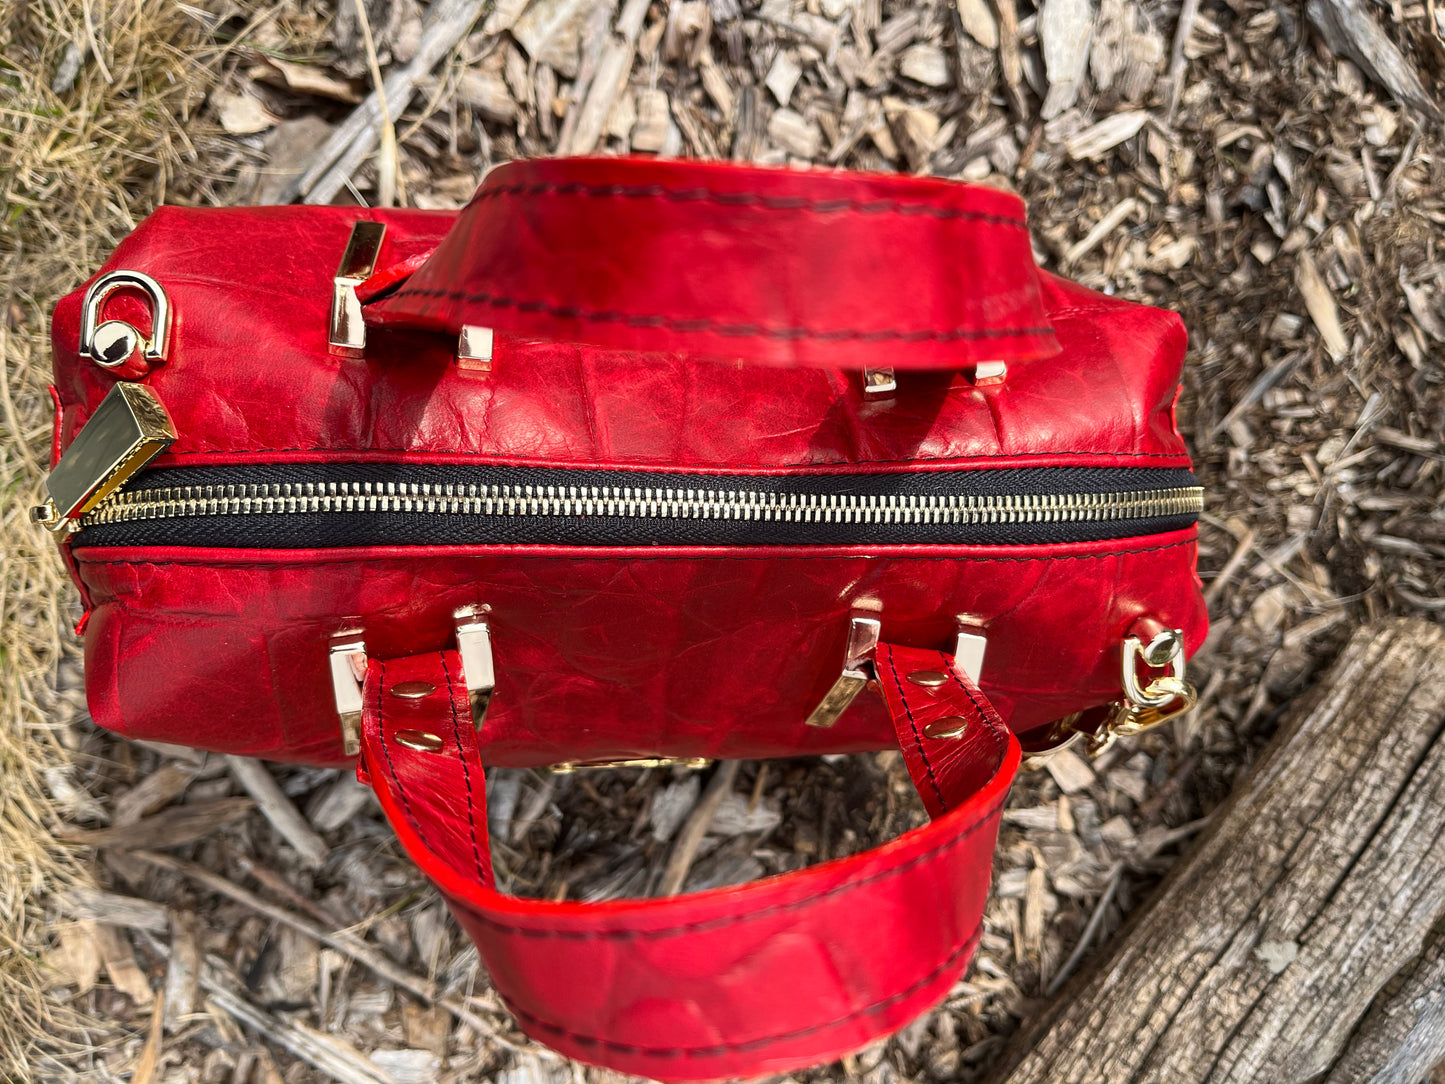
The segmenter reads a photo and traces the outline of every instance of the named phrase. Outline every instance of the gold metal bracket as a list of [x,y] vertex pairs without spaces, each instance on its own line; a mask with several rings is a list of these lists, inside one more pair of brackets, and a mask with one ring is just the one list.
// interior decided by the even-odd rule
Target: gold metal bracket
[[456,356],[459,368],[481,372],[490,372],[492,368],[494,348],[494,332],[492,328],[464,324],[459,334]]
[[676,758],[656,757],[588,762],[563,762],[550,766],[548,770],[554,775],[568,775],[583,769],[649,768],[681,766],[691,770],[701,770],[713,764],[712,758],[699,757],[693,758]]
[[897,384],[895,370],[890,367],[866,367],[863,372],[863,393],[866,398],[873,399],[884,399],[893,397],[897,390]]
[[974,385],[980,387],[1000,385],[1005,382],[1007,375],[1007,362],[1000,360],[981,361],[975,366],[973,381]]
[[[363,692],[368,660],[363,632],[359,629],[347,629],[334,634],[329,647],[329,666],[334,701],[341,729],[344,749],[348,755],[355,755],[360,749]],[[484,619],[485,607],[470,607],[456,612],[454,630],[474,726],[479,731],[484,721],[495,684],[495,672],[488,622]]]
[[880,634],[881,624],[877,618],[853,617],[850,622],[848,641],[841,673],[819,703],[806,718],[805,725],[822,728],[832,727],[841,715],[871,679],[874,668],[874,658]]
[[331,355],[354,358],[365,357],[366,329],[356,288],[373,274],[386,230],[385,224],[371,221],[358,221],[354,225],[335,276],[329,322],[328,344]]
[[966,614],[957,616],[957,627],[954,656],[954,666],[960,671],[964,673],[977,685],[981,683],[981,676],[987,645],[987,638],[978,619]]
[[366,674],[367,659],[363,634],[357,628],[339,632],[332,637],[329,650],[329,665],[334,700],[341,727],[344,750],[347,755],[356,755],[360,749],[361,720],[363,705],[363,686]]
[[484,618],[484,607],[462,609],[455,614],[455,633],[471,710],[474,729],[481,730],[495,685],[495,670],[488,622]]

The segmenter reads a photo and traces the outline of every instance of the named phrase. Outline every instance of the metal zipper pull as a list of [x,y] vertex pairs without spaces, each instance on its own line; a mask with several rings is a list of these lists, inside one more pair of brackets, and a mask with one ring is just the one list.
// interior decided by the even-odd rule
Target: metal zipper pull
[[55,533],[68,533],[78,528],[78,520],[175,442],[177,436],[171,419],[163,404],[146,386],[120,382],[112,388],[62,456],[46,481],[48,501],[32,509],[31,519]]

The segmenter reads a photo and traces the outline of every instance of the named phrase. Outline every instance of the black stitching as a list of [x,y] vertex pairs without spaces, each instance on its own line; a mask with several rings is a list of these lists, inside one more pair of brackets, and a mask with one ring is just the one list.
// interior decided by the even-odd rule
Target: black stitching
[[[856,465],[931,462],[956,462],[963,466],[975,461],[999,459],[1020,460],[1091,456],[1117,458],[1182,460],[1187,465],[1187,453],[1152,453],[1084,451],[1063,451],[1046,453],[1007,453],[955,456],[913,456],[899,459],[837,460],[812,465],[813,469],[785,465],[789,472],[803,474],[836,473],[823,468],[835,466],[845,468]],[[170,453],[175,458],[191,455],[247,455],[315,452],[366,453],[465,456],[486,464],[493,458],[470,450],[393,447],[300,446],[284,448],[236,449],[201,449]],[[779,464],[742,465],[728,468],[698,467],[656,467],[625,464],[611,469],[683,473],[735,473],[741,471],[763,471],[779,469]],[[508,461],[555,462],[557,457],[509,455],[497,458]]]
[[385,679],[386,662],[382,659],[379,663],[380,669],[377,690],[377,727],[383,754],[409,820],[420,836],[420,825],[410,805],[398,775],[389,750],[389,737],[383,724],[382,702]]
[[786,341],[859,342],[865,343],[985,341],[1052,334],[1052,325],[1010,328],[896,329],[815,329],[803,327],[770,327],[758,324],[732,324],[706,318],[682,318],[659,314],[642,314],[608,310],[597,310],[481,292],[439,288],[408,287],[396,291],[388,300],[411,296],[470,302],[526,313],[541,313],[559,318],[688,332],[704,332],[728,337],[773,339]]
[[604,928],[583,931],[563,928],[540,928],[509,925],[493,919],[477,911],[463,901],[459,901],[473,918],[499,932],[540,940],[586,941],[601,939],[625,941],[645,940],[727,928],[769,915],[789,912],[811,906],[821,900],[848,893],[868,885],[900,875],[937,856],[960,845],[978,831],[989,826],[992,819],[1003,807],[1006,797],[983,812],[979,819],[963,828],[954,836],[896,866],[892,866],[865,877],[844,882],[810,896],[739,915],[729,915],[672,926],[637,929]]
[[948,220],[972,221],[1027,230],[1026,221],[1019,217],[935,206],[927,203],[893,200],[819,199],[797,196],[774,196],[745,192],[720,192],[700,187],[685,189],[669,189],[659,185],[601,185],[567,182],[483,186],[469,202],[468,207],[487,200],[506,196],[557,195],[633,199],[656,199],[674,202],[706,202],[768,210],[795,211],[820,214],[853,213],[863,215],[894,213],[905,216],[922,216]]
[[[888,867],[868,876],[844,882],[803,898],[740,914],[728,915],[671,926],[640,929],[597,929],[581,930],[525,927],[502,923],[479,911],[464,901],[457,901],[478,922],[504,934],[513,934],[532,939],[583,942],[597,940],[647,940],[737,926],[755,919],[811,906],[822,900],[854,891],[871,884],[903,874],[934,857],[959,846],[979,830],[988,826],[1007,800],[1007,793],[998,802],[984,811],[978,819],[960,829],[955,835],[897,865]],[[384,729],[380,725],[381,683],[378,688],[378,726],[381,731],[382,745],[390,774],[409,820],[423,846],[433,854],[437,854],[412,810],[388,749]],[[383,682],[385,664],[381,662]]]
[[[166,566],[260,570],[284,568],[316,568],[331,565],[362,564],[399,560],[411,562],[419,559],[416,553],[369,557],[330,559],[320,561],[232,562],[217,560],[93,560],[76,557],[76,564],[90,566],[157,567]],[[565,556],[546,554],[501,554],[507,560],[590,560],[636,562],[718,561],[849,560],[873,560],[886,549],[880,548],[867,554],[857,555],[842,554],[812,555],[783,554],[752,557],[701,555],[658,557],[609,556],[600,558],[581,558],[572,552]],[[1093,554],[1061,554],[1033,557],[975,557],[971,556],[929,557],[904,554],[890,555],[894,560],[988,563],[1033,563],[1072,560],[1091,560],[1139,555],[1195,545],[1198,539],[1191,537],[1175,543],[1133,550],[1114,550]]]
[[[573,941],[614,940],[646,940],[736,926],[759,918],[812,906],[822,900],[847,893],[906,872],[934,857],[960,845],[980,829],[987,826],[1006,801],[1006,795],[975,820],[939,844],[901,863],[865,877],[847,881],[804,898],[748,912],[670,926],[641,929],[597,929],[583,930],[539,928],[511,925],[499,922],[478,911],[464,901],[458,901],[475,920],[501,933],[514,934],[533,939]],[[378,687],[378,722],[389,771],[408,818],[419,839],[430,853],[437,854],[413,812],[387,747],[386,734],[380,726],[381,683]]]
[[503,995],[510,1012],[531,1026],[582,1045],[603,1048],[618,1053],[657,1058],[702,1057],[749,1051],[775,1044],[807,1037],[818,1032],[833,1029],[858,1018],[877,1014],[914,995],[973,952],[981,938],[982,926],[981,921],[972,934],[934,969],[901,991],[835,1019],[773,1035],[739,1042],[696,1047],[646,1047],[573,1032],[519,1009]]
[[945,671],[952,680],[965,693],[999,746],[1000,759],[1007,747],[1007,726],[1000,721],[996,722],[989,716],[997,714],[981,691],[972,689],[958,676],[953,667],[945,667]]
[[445,677],[453,728],[453,735],[460,761],[462,765],[467,793],[467,811],[473,853],[479,879],[484,884],[488,884],[490,880],[482,860],[474,811],[475,801],[467,756],[460,738],[461,731],[456,705],[455,687],[445,652],[441,652],[441,663]]
[[949,807],[923,745],[919,729],[906,697],[902,682],[899,678],[894,660],[893,649],[889,646],[887,652],[887,658],[894,685],[910,725],[917,749],[925,767],[928,778],[938,800],[941,810],[946,812]]

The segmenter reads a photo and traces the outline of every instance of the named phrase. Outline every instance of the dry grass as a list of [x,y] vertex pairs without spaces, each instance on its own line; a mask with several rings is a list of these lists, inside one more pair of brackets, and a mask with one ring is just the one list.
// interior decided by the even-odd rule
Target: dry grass
[[75,660],[79,651],[66,629],[78,616],[74,591],[49,540],[27,520],[48,461],[52,411],[49,396],[48,318],[57,296],[87,278],[140,217],[162,201],[196,195],[211,133],[193,123],[219,52],[192,13],[165,0],[131,0],[81,5],[58,0],[20,0],[0,6],[0,328],[0,495],[0,794],[0,1080],[25,1080],[42,1043],[55,1052],[80,1039],[81,1017],[43,995],[50,980],[39,954],[54,930],[46,920],[45,895],[90,880],[84,857],[56,846],[51,834],[61,818],[94,815],[93,802],[75,785],[68,727],[57,724],[80,711],[77,690],[55,691],[64,659]]

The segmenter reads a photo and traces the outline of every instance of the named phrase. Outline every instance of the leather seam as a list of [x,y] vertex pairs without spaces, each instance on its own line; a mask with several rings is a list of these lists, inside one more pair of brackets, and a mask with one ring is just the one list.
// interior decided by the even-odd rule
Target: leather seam
[[959,846],[978,831],[986,827],[1005,804],[1006,798],[986,810],[980,817],[943,842],[899,864],[858,879],[843,882],[809,896],[749,912],[669,926],[632,929],[604,928],[585,931],[560,928],[542,928],[510,925],[485,915],[464,901],[457,901],[474,919],[500,933],[535,939],[586,942],[596,940],[632,941],[675,936],[729,928],[763,917],[809,907],[821,900],[848,893],[904,873],[945,852]]
[[[219,560],[203,561],[173,560],[93,560],[76,558],[76,564],[85,566],[230,568],[252,570],[265,570],[283,568],[315,568],[328,565],[369,564],[381,561],[417,561],[418,555],[413,553],[360,558],[329,559],[324,561],[228,562]],[[1134,550],[1114,550],[1093,554],[1063,554],[1034,557],[927,557],[902,555],[892,559],[904,561],[934,561],[982,563],[1033,563],[1072,560],[1093,560],[1146,554],[1195,545],[1198,540],[1191,538],[1176,543]],[[780,561],[869,560],[875,558],[864,555],[795,555],[782,554],[754,557],[695,555],[671,557],[610,557],[596,559],[621,562],[736,561]],[[559,560],[576,561],[582,559],[573,554],[564,557],[545,554],[505,554],[505,560]]]
[[407,815],[413,826],[419,828],[419,823],[402,786],[389,749],[389,738],[384,725],[383,710],[386,660],[379,660],[379,672],[377,688],[377,725],[379,742],[391,776],[396,785],[397,791]]
[[893,651],[890,645],[887,652],[888,663],[894,686],[907,717],[919,755],[925,767],[929,781],[936,796],[941,810],[946,812],[949,807],[939,784],[936,774],[924,748],[921,735],[896,668]]
[[441,663],[446,682],[448,699],[452,718],[453,738],[456,745],[459,760],[462,765],[467,796],[467,814],[469,823],[471,844],[479,880],[486,885],[489,879],[482,860],[474,809],[475,799],[467,756],[461,741],[461,733],[456,704],[456,692],[446,653],[442,652],[440,656]]
[[664,329],[677,332],[714,334],[725,337],[801,341],[880,343],[983,341],[1053,335],[1052,326],[988,327],[961,327],[942,329],[772,327],[759,324],[735,324],[709,318],[685,318],[657,313],[638,313],[593,309],[542,300],[453,289],[409,287],[388,296],[382,304],[410,296],[480,304],[497,309],[514,309],[520,314],[539,313],[560,319],[624,325],[635,328]]
[[[1090,451],[1062,451],[1042,453],[994,453],[965,456],[932,456],[918,455],[895,459],[831,460],[808,465],[814,467],[822,467],[925,462],[956,462],[964,466],[972,462],[996,459],[1021,460],[1078,456],[1089,456],[1134,459],[1163,459],[1188,461],[1187,453],[1157,453]],[[175,456],[196,455],[238,455],[285,454],[305,452],[376,453],[391,454],[454,455],[485,459],[490,458],[470,450],[390,447],[301,446],[282,448],[232,449],[200,449],[170,453]],[[773,470],[788,466],[776,464],[756,464],[725,468],[707,467],[657,467],[633,464],[601,469],[660,471],[704,471],[725,470],[731,473]],[[536,462],[554,462],[556,457],[532,457],[508,455],[498,458]],[[812,472],[800,469],[799,475]]]
[[1027,230],[1027,223],[1022,217],[936,206],[926,203],[897,200],[820,199],[798,196],[771,196],[754,192],[723,192],[706,188],[672,189],[659,185],[592,185],[579,182],[544,183],[483,186],[469,202],[467,208],[491,199],[537,195],[583,196],[596,198],[645,199],[684,203],[706,202],[757,209],[823,214],[851,213],[859,215],[894,214],[976,222]]
[[750,1051],[785,1042],[801,1039],[820,1032],[835,1029],[854,1020],[882,1012],[914,996],[974,952],[981,938],[983,924],[981,920],[971,934],[936,967],[904,989],[878,1001],[861,1007],[841,1017],[776,1034],[743,1041],[694,1047],[647,1047],[574,1032],[521,1010],[503,995],[510,1012],[531,1026],[582,1045],[600,1047],[617,1053],[656,1058],[705,1057]]
[[986,699],[980,704],[981,690],[978,696],[958,675],[951,665],[945,668],[945,672],[970,700],[989,733],[995,741],[1000,762],[1007,749],[1007,727],[1000,722],[996,723],[990,716],[990,711],[985,710]]

